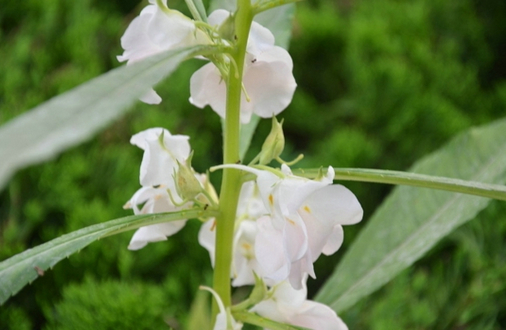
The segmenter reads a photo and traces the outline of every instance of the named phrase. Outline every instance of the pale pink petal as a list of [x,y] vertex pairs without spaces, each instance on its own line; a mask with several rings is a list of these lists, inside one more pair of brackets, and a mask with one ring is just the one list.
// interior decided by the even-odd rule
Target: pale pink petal
[[355,195],[348,189],[341,185],[330,185],[314,192],[306,199],[305,203],[311,210],[311,214],[321,222],[332,228],[335,224],[345,225],[349,225],[359,223],[363,216],[363,211],[361,206]]
[[331,308],[323,304],[307,300],[299,308],[296,314],[290,319],[290,323],[294,325],[317,330],[349,330],[345,323],[341,320]]
[[214,11],[208,16],[208,24],[212,26],[218,26],[222,24],[231,14],[229,11],[223,9],[219,9]]
[[260,218],[257,220],[258,232],[255,243],[255,254],[258,261],[265,273],[265,277],[269,278],[276,282],[280,282],[287,278],[290,271],[290,260],[287,254],[283,239],[283,232],[274,228],[270,219],[271,218],[266,216]]
[[344,238],[344,234],[342,226],[338,225],[336,225],[333,229],[332,233],[329,237],[326,244],[324,245],[322,249],[322,253],[326,255],[331,255],[337,251],[341,246],[343,242]]
[[225,117],[226,97],[226,84],[223,80],[217,68],[212,63],[208,63],[194,73],[191,78],[190,83],[190,90],[191,96],[189,102],[198,107],[202,108],[208,105],[219,115],[223,118]]
[[248,40],[247,52],[255,56],[257,56],[262,53],[265,52],[274,47],[275,38],[271,31],[263,26],[256,22],[252,22],[252,23]]
[[[252,112],[263,118],[270,118],[278,114],[286,108],[291,102],[296,87],[296,83],[292,73],[292,66],[291,59],[289,63],[284,61],[284,57],[274,61],[270,56],[268,61],[263,61],[263,55],[269,53],[269,50],[253,58],[248,57],[244,71],[243,82],[246,91],[250,99],[246,104],[241,104],[244,106],[250,105],[252,108]],[[286,55],[288,53],[280,47],[273,47],[273,51]]]
[[147,32],[151,40],[162,49],[173,49],[192,45],[193,43],[195,31],[195,26],[193,21],[176,10],[171,10],[167,13],[158,7],[148,25]]
[[201,227],[199,231],[198,237],[198,241],[200,245],[206,249],[209,253],[211,261],[212,266],[214,267],[215,250],[216,238],[216,221],[214,218],[205,222]]

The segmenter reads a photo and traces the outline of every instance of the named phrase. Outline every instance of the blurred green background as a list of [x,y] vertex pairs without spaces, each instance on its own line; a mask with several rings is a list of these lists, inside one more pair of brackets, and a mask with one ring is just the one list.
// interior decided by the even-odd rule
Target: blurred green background
[[[506,2],[502,0],[341,0],[329,1],[317,0],[298,3],[290,49],[294,62],[294,74],[299,85],[291,106],[282,114],[287,142],[284,158],[289,159],[304,152],[301,168],[325,165],[405,170],[419,158],[432,151],[466,128],[506,115]],[[130,214],[121,207],[139,187],[138,174],[142,151],[128,143],[131,134],[155,126],[167,127],[172,133],[189,135],[195,152],[193,164],[199,173],[221,162],[221,138],[219,118],[210,109],[196,109],[189,104],[189,77],[203,62],[195,60],[185,64],[157,89],[164,100],[160,107],[137,103],[130,112],[95,138],[45,164],[20,171],[0,194],[0,260],[79,228]],[[100,240],[61,263],[0,307],[0,329],[154,329],[185,329],[189,309],[200,284],[210,284],[211,270],[207,252],[195,243],[199,225],[191,221],[180,233],[165,242],[151,244],[136,253],[126,249],[132,232]],[[341,315],[351,329],[506,329],[506,203],[493,202],[477,219],[458,229],[416,264],[380,290]],[[119,40],[128,24],[146,4],[135,0],[27,0],[23,1],[3,0],[0,6],[0,124],[42,102],[89,79],[120,65],[114,57],[122,53]],[[345,183],[357,195],[365,210],[365,222],[392,188],[384,185]],[[335,255],[317,260],[317,280],[309,282],[310,296],[319,288],[363,224],[346,228],[345,246]],[[269,120],[261,123],[250,154],[252,158],[270,129]],[[169,1],[170,6],[184,9],[184,1]]]

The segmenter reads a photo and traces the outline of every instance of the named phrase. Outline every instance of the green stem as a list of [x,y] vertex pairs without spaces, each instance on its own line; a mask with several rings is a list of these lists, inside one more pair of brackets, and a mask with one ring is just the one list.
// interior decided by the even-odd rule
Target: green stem
[[[242,88],[242,77],[248,37],[253,16],[249,0],[238,0],[238,10],[235,17],[236,34],[236,46],[231,55],[237,66],[231,64],[227,84],[227,98],[224,137],[224,164],[231,164],[240,161],[239,150],[240,116],[240,108]],[[239,194],[241,188],[240,171],[233,169],[224,169],[220,197],[220,215],[217,220],[215,262],[213,287],[220,297],[225,307],[231,306],[231,295],[230,280],[234,227]],[[213,303],[213,317],[217,316],[218,310],[217,305]]]
[[[405,185],[442,190],[473,195],[502,200],[506,200],[506,187],[502,185],[493,184],[443,177],[399,171],[353,168],[334,168],[335,172],[334,180],[369,182],[399,185]],[[318,174],[319,169],[297,169],[292,172],[297,175],[309,178],[315,178]]]

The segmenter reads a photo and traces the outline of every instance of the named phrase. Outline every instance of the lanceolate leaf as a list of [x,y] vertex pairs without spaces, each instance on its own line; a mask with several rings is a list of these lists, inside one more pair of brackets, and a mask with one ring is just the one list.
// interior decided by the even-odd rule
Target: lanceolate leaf
[[[497,199],[506,201],[506,186],[458,179],[428,175],[398,171],[369,169],[351,168],[334,168],[335,172],[334,180],[353,181],[370,182],[421,187],[456,192]],[[299,169],[294,171],[294,174],[309,178],[316,178],[320,169]]]
[[[369,221],[352,245],[331,277],[317,295],[317,300],[329,305],[338,312],[345,310],[362,298],[380,287],[424,255],[431,247],[457,227],[473,218],[489,203],[489,199],[461,194],[410,187],[397,187]],[[458,136],[441,149],[416,163],[410,171],[420,173],[488,183],[503,184],[506,176],[506,122],[504,119],[486,126],[472,129]]]
[[131,104],[158,82],[169,75],[183,60],[195,53],[203,51],[210,47],[201,46],[165,52],[130,66],[120,67],[79,86],[44,103],[3,125],[0,129],[0,189],[5,184],[7,180],[16,170],[51,158],[68,148],[86,140],[92,136],[126,111]]
[[3,304],[10,296],[15,294],[23,287],[34,280],[46,270],[52,267],[58,262],[74,253],[79,251],[91,243],[103,237],[138,228],[144,226],[159,223],[184,219],[216,216],[218,212],[209,210],[197,209],[178,212],[132,216],[126,217],[90,226],[62,236],[16,255],[0,263],[0,304]]

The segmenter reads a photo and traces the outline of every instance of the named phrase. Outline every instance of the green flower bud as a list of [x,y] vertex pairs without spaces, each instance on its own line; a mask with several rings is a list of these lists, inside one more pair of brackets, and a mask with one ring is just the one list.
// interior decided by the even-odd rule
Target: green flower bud
[[283,120],[279,123],[275,117],[273,117],[271,131],[267,137],[262,147],[259,160],[259,165],[265,165],[269,163],[274,159],[278,158],[281,154],[284,148],[285,141],[283,132],[282,127]]
[[178,193],[183,200],[192,200],[196,198],[203,190],[202,186],[198,179],[197,179],[193,170],[191,167],[191,163],[192,153],[185,163],[181,164],[178,160],[178,168],[175,172],[174,176]]

